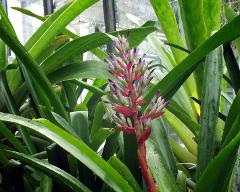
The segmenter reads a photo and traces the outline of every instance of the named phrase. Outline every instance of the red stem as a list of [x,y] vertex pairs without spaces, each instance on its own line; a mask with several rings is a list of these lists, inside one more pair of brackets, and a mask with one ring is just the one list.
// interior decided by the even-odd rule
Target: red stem
[[146,150],[145,141],[144,143],[138,144],[138,156],[139,164],[141,169],[142,175],[148,187],[149,192],[157,192],[157,189],[152,175],[148,167],[146,157]]
[[[148,188],[148,192],[157,192],[157,189],[152,175],[148,167],[147,161],[146,158],[146,150],[145,141],[148,139],[146,138],[145,137],[144,141],[139,142],[140,135],[142,134],[138,126],[138,106],[136,102],[137,98],[132,98],[132,109],[137,112],[133,115],[134,126],[136,130],[136,133],[138,145],[138,149],[137,149],[139,165],[142,173],[142,175],[146,183]],[[136,92],[135,90],[132,91]],[[148,134],[147,138],[149,136]]]

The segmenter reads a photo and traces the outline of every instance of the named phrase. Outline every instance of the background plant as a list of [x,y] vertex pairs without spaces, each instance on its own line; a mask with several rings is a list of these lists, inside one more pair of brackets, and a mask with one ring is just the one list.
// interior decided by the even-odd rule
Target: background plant
[[[37,17],[44,22],[24,46],[20,43],[2,7],[0,5],[0,80],[0,104],[1,111],[0,115],[1,151],[0,156],[2,180],[1,191],[146,191],[137,163],[137,145],[134,136],[113,131],[114,124],[109,120],[109,107],[100,100],[108,95],[107,79],[112,78],[103,60],[108,56],[98,47],[110,43],[117,34],[128,35],[130,47],[136,47],[146,38],[163,64],[154,66],[159,72],[164,71],[164,79],[155,76],[155,83],[148,86],[144,98],[146,102],[143,106],[144,111],[159,88],[163,97],[170,101],[164,118],[152,122],[152,133],[146,145],[148,165],[152,172],[159,191],[231,191],[238,191],[239,181],[237,176],[239,172],[239,115],[240,98],[239,87],[239,67],[236,57],[239,53],[240,17],[233,9],[219,1],[194,1],[190,3],[185,0],[178,0],[182,24],[178,25],[169,1],[165,0],[160,1],[150,0],[167,41],[162,43],[152,32],[158,30],[151,21],[139,27],[110,33],[95,33],[80,37],[64,28],[78,15],[97,1],[90,0],[74,0],[64,6],[47,18]],[[89,50],[100,59],[94,61],[84,61],[81,55]],[[17,58],[10,64],[6,57],[6,46],[10,47]],[[180,145],[166,133],[166,127],[171,127],[181,141]],[[81,105],[76,103],[84,88],[89,91]],[[235,96],[230,100],[226,94],[226,88],[233,88]],[[23,9],[18,10],[35,18],[37,16]],[[86,79],[94,79],[93,85],[86,83]],[[184,32],[180,35],[179,28]]]

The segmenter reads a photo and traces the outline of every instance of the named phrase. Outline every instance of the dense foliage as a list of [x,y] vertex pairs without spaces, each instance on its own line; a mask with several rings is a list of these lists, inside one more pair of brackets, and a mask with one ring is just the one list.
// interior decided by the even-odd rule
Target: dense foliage
[[[144,181],[146,171],[150,174],[158,191],[163,192],[230,192],[240,191],[239,169],[240,117],[240,72],[237,58],[240,52],[240,17],[231,7],[219,0],[200,0],[194,1],[178,0],[181,17],[178,23],[168,0],[150,0],[166,39],[165,43],[154,33],[160,30],[154,22],[148,21],[144,24],[132,17],[138,27],[109,33],[97,32],[81,37],[66,29],[67,25],[86,9],[93,5],[98,0],[73,0],[48,17],[40,17],[27,10],[14,8],[22,13],[43,21],[41,25],[25,45],[21,44],[2,6],[0,5],[0,172],[0,191],[32,191],[47,192],[56,191],[60,192],[75,191],[116,191],[131,192],[150,191],[149,184]],[[112,117],[113,111],[107,99],[115,94],[109,91],[117,92],[113,73],[104,61],[109,56],[98,47],[114,42],[118,35],[126,36],[135,55],[137,45],[146,40],[158,58],[158,62],[146,66],[156,71],[151,79],[141,89],[141,100],[136,122],[144,125],[137,134],[127,134],[130,127],[115,127],[125,120],[128,126],[135,120],[119,115]],[[139,101],[129,92],[136,89],[132,85],[137,86],[136,79],[147,77],[151,71],[134,78],[131,85],[127,83],[123,93],[123,97],[132,96],[135,103]],[[121,105],[112,107],[117,112],[128,117],[135,114],[119,100],[114,102]],[[147,161],[145,173],[140,162],[139,143],[144,132],[144,157]],[[163,102],[161,110],[157,111],[156,103],[159,89],[162,97],[169,101],[163,116],[161,116],[165,100],[158,99]],[[7,59],[7,46],[16,54],[15,60],[11,62]],[[85,52],[90,52],[96,56],[97,60],[82,60]],[[78,104],[78,99],[83,93],[83,89],[88,91],[82,102]],[[151,134],[149,138],[144,131],[146,127],[151,127]],[[156,111],[155,118],[150,118],[148,110]],[[168,134],[170,129],[177,135],[177,139]],[[149,118],[154,121],[144,121]],[[111,89],[107,86],[109,81]],[[90,85],[88,80],[93,80]]]

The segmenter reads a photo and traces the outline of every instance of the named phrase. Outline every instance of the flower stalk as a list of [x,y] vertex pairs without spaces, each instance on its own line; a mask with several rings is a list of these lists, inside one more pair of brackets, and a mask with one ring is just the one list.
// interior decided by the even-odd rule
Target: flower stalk
[[115,41],[115,54],[110,54],[108,59],[105,60],[109,68],[109,72],[118,79],[114,81],[109,80],[109,84],[112,94],[109,99],[115,113],[112,118],[116,125],[116,129],[127,134],[135,134],[137,139],[137,151],[140,168],[144,179],[147,185],[149,192],[155,192],[157,191],[154,179],[148,167],[146,157],[146,147],[145,143],[151,133],[151,121],[163,115],[162,109],[167,105],[167,101],[161,97],[158,91],[143,114],[140,111],[142,106],[145,102],[143,97],[147,87],[151,81],[154,70],[149,67],[150,63],[145,62],[145,55],[139,56],[139,48],[130,49],[128,40],[124,36],[119,36]]

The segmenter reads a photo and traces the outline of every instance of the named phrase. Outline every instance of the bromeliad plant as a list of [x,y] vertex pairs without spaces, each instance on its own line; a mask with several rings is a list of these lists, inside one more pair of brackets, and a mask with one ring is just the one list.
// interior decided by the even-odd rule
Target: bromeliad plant
[[108,64],[110,73],[118,79],[115,81],[109,80],[109,85],[112,91],[111,102],[113,109],[116,113],[112,116],[117,130],[122,131],[127,134],[135,134],[137,139],[137,151],[140,168],[147,185],[150,192],[156,192],[157,190],[152,174],[148,167],[146,157],[146,147],[145,142],[149,137],[151,133],[151,120],[157,119],[163,114],[162,110],[168,103],[161,97],[159,91],[154,97],[145,112],[141,113],[141,106],[145,103],[143,99],[144,94],[152,79],[152,74],[154,69],[150,70],[150,62],[148,63],[144,60],[144,55],[139,58],[138,48],[130,49],[128,40],[124,37],[119,36],[117,40],[115,40],[115,46],[116,54],[111,54],[109,58],[105,60]]
[[[108,34],[99,32],[80,37],[66,28],[69,23],[86,9],[94,4],[98,0],[72,0],[48,17],[41,17],[25,9],[13,8],[19,11],[44,22],[25,45],[21,44],[2,6],[0,6],[0,156],[0,191],[46,192],[91,191],[144,192],[149,191],[172,192],[226,192],[239,191],[239,151],[240,135],[239,131],[240,119],[239,65],[235,57],[240,51],[239,39],[240,35],[240,16],[229,7],[225,6],[225,15],[222,14],[221,0],[200,0],[196,1],[178,0],[182,23],[178,23],[169,0],[150,0],[167,41],[163,43],[158,37],[151,33],[158,30],[150,20],[139,27],[113,32]],[[154,52],[163,63],[150,65],[161,69],[156,72],[165,71],[163,79],[153,73],[143,55],[139,57],[137,46],[146,38]],[[122,36],[116,41],[116,53],[109,56],[98,47],[112,42],[118,35]],[[108,116],[110,105],[101,101],[109,95],[106,88],[109,83],[112,93],[108,102],[115,111],[113,117]],[[99,58],[94,61],[83,61],[82,53],[90,52]],[[7,45],[15,53],[16,58],[12,63],[7,59],[6,50]],[[167,133],[169,127],[177,134],[180,144]],[[226,87],[232,87],[234,91],[232,99],[225,94]],[[79,105],[78,100],[84,89],[88,91],[83,101]],[[227,24],[221,23],[221,19],[226,18]],[[92,85],[88,84],[88,79],[94,80]],[[123,36],[128,35],[129,45]],[[164,116],[160,117],[165,106]],[[222,71],[225,63],[227,69]],[[107,57],[108,66],[104,62]],[[115,126],[118,131],[112,131]],[[146,182],[142,182],[142,176]],[[159,96],[160,89],[162,98]]]

